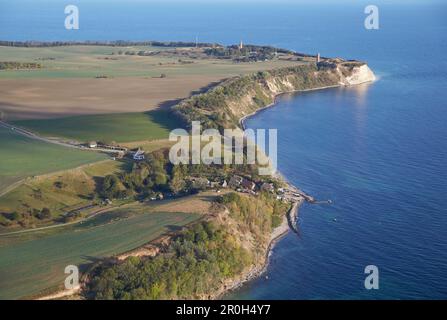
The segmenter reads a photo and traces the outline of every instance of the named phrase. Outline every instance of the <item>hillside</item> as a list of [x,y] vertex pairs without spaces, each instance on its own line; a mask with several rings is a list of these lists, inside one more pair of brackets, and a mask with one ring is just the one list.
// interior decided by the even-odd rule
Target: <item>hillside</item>
[[203,128],[215,128],[221,131],[225,128],[238,128],[240,119],[256,111],[273,103],[277,95],[288,92],[309,90],[328,87],[347,85],[354,85],[375,80],[374,74],[365,63],[353,61],[345,61],[338,59],[329,59],[324,62],[277,69],[268,71],[263,71],[248,75],[236,77],[228,80],[203,94],[197,95],[183,101],[174,108],[176,115],[183,121],[186,126],[190,126],[191,121],[201,121]]

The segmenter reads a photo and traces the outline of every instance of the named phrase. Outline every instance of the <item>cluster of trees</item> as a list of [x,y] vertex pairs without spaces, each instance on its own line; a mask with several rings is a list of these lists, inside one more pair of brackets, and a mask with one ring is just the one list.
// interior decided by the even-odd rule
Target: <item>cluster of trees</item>
[[23,62],[5,61],[0,61],[0,70],[11,70],[30,69],[37,69],[42,68],[42,65],[38,63],[30,62]]
[[0,224],[5,226],[9,226],[13,224],[19,224],[23,226],[29,225],[36,221],[34,219],[43,220],[47,220],[52,218],[51,209],[45,207],[40,210],[35,208],[23,213],[19,213],[15,211],[11,213],[2,213],[1,215]]
[[246,230],[260,239],[258,240],[262,240],[262,237],[269,236],[273,228],[274,228],[280,225],[285,214],[290,208],[290,204],[279,201],[270,193],[261,193],[260,196],[255,198],[249,197],[232,192],[224,195],[220,200],[230,211],[232,217],[248,229]]
[[100,188],[99,195],[105,198],[126,198],[132,195],[137,194],[146,197],[152,195],[154,192],[169,191],[169,186],[168,182],[170,179],[168,172],[170,165],[167,160],[166,151],[156,151],[147,155],[145,160],[133,164],[132,168],[129,172],[125,172],[119,175],[112,174],[105,177]]
[[251,61],[258,61],[269,60],[273,59],[276,55],[278,53],[294,54],[293,52],[285,49],[280,49],[269,46],[245,45],[241,48],[236,45],[233,45],[225,47],[218,47],[208,48],[203,51],[210,56],[223,59],[232,59],[236,61],[242,61],[246,62]]
[[114,199],[123,199],[135,196],[141,199],[151,197],[158,193],[169,193],[173,195],[193,194],[203,190],[208,186],[199,183],[195,183],[186,177],[197,177],[204,178],[214,181],[221,181],[228,178],[234,174],[248,175],[254,178],[258,178],[256,165],[227,165],[185,164],[173,165],[168,159],[168,149],[154,151],[147,155],[145,160],[135,163],[129,171],[118,174],[111,174],[106,176],[99,187],[98,195],[103,198]]
[[166,252],[153,258],[147,259],[135,257],[128,258],[124,262],[110,266],[101,266],[97,269],[87,286],[88,294],[95,299],[176,299],[203,298],[215,291],[218,287],[222,279],[229,278],[239,273],[247,266],[253,263],[253,257],[251,253],[240,246],[237,239],[230,228],[210,222],[201,222],[184,231],[175,239]]

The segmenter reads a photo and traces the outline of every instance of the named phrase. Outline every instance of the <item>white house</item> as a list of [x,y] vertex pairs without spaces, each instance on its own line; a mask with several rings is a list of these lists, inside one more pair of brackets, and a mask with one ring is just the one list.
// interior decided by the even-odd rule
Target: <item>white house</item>
[[139,149],[133,156],[133,159],[137,161],[144,160],[145,158],[144,151]]

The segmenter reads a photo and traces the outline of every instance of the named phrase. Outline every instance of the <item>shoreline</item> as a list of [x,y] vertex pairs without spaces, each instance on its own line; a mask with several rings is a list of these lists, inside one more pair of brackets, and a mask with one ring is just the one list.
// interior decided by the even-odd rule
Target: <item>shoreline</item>
[[255,280],[263,275],[267,271],[269,264],[271,255],[275,246],[282,238],[288,234],[291,229],[289,225],[289,219],[296,219],[299,213],[299,210],[302,204],[305,200],[303,199],[292,204],[292,206],[283,218],[281,225],[272,230],[263,261],[260,264],[256,265],[248,270],[239,277],[231,281],[221,290],[210,296],[210,299],[215,300],[223,300],[227,294],[228,294]]
[[[273,248],[279,241],[283,237],[291,231],[296,232],[296,230],[291,226],[298,216],[300,207],[306,201],[303,197],[301,200],[293,203],[291,208],[283,218],[282,224],[273,230],[267,247],[264,261],[259,265],[254,266],[232,282],[232,283],[221,292],[219,292],[210,299],[221,299],[229,293],[238,289],[259,277],[266,272],[269,264]],[[244,116],[239,119],[239,124],[244,131],[246,128],[245,121],[249,118],[266,109],[273,107],[278,103],[278,99],[283,95],[304,92],[308,92],[334,88],[339,88],[346,85],[339,84],[338,85],[328,86],[302,90],[295,90],[283,92],[275,95],[273,102],[251,113]],[[295,186],[277,169],[273,175],[285,183],[290,189],[301,190]],[[367,81],[358,84],[369,83]]]
[[[266,109],[270,108],[275,106],[278,102],[277,100],[283,95],[290,94],[297,94],[307,92],[317,91],[321,90],[344,87],[346,85],[339,84],[335,85],[319,87],[310,89],[286,91],[275,95],[274,100],[273,102],[263,107],[258,109],[255,111],[244,116],[239,119],[239,123],[243,130],[245,130],[246,129],[245,122],[247,119]],[[358,84],[369,83],[367,82],[362,82],[364,83],[360,83]]]
[[[222,300],[228,294],[255,280],[263,275],[267,271],[270,261],[271,255],[276,244],[286,235],[291,231],[297,232],[292,228],[291,223],[297,219],[300,207],[306,201],[303,197],[301,200],[292,203],[292,206],[283,218],[281,225],[272,230],[263,261],[259,264],[254,266],[232,281],[221,290],[210,296],[210,299],[217,300]],[[296,90],[284,92],[276,95],[272,103],[240,118],[239,120],[239,124],[244,131],[246,129],[245,120],[255,115],[261,111],[275,106],[278,102],[278,98],[282,95],[310,91],[314,91],[339,87],[342,85],[336,85],[304,90]],[[272,175],[275,176],[287,185],[290,189],[300,190],[289,181],[278,170]]]

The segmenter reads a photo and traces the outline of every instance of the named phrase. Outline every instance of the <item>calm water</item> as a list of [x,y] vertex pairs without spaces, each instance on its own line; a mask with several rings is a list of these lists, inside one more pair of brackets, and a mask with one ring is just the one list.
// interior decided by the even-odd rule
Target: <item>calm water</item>
[[[447,298],[447,60],[447,5],[432,1],[374,1],[380,8],[381,30],[368,31],[363,28],[365,2],[312,5],[289,1],[281,4],[208,4],[155,4],[137,0],[132,7],[123,5],[119,2],[69,1],[80,5],[80,31],[66,31],[63,26],[65,2],[57,1],[0,1],[0,39],[21,40],[149,39],[191,41],[198,35],[200,41],[237,42],[242,38],[246,42],[275,45],[305,52],[366,60],[379,77],[379,82],[354,88],[335,89],[282,97],[276,107],[261,112],[246,123],[251,128],[278,128],[280,171],[293,183],[320,199],[333,199],[333,205],[305,205],[299,213],[300,237],[290,234],[278,243],[274,250],[268,272],[268,279],[260,278],[228,297],[256,299],[335,299],[358,298],[376,299],[429,298]],[[378,265],[380,272],[380,290],[368,291],[363,288],[364,267],[370,264]]]

